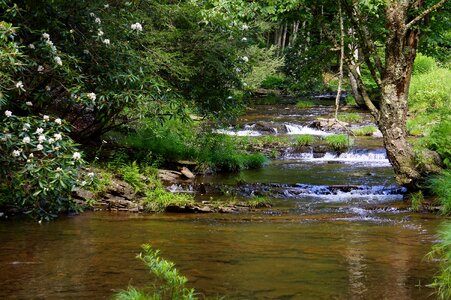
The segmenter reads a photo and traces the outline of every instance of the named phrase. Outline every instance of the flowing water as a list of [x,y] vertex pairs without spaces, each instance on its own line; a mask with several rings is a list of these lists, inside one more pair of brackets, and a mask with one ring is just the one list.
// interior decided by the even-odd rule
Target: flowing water
[[[91,298],[95,299],[111,297],[114,292],[131,284],[138,287],[147,286],[151,280],[148,271],[135,257],[143,243],[149,243],[162,250],[163,257],[175,262],[178,269],[190,279],[188,285],[207,297],[224,296],[228,299],[434,299],[433,290],[427,287],[437,269],[437,265],[423,258],[437,238],[433,236],[442,220],[434,215],[412,213],[402,200],[405,190],[394,183],[392,170],[379,140],[368,138],[357,141],[355,149],[341,154],[328,153],[318,156],[312,152],[300,153],[289,151],[260,170],[247,170],[237,174],[227,174],[197,178],[198,182],[224,188],[226,196],[230,190],[237,198],[255,195],[265,195],[273,199],[275,208],[240,214],[158,214],[154,215],[100,212],[91,212],[43,224],[20,220],[0,221],[0,298],[25,299]],[[312,118],[326,114],[331,108],[323,107],[319,110],[296,110],[290,106],[275,106],[252,110],[241,121],[241,128],[229,134],[244,135],[289,134],[306,132]],[[257,130],[254,124],[259,121],[271,122],[277,130],[270,133]],[[208,199],[211,195],[198,195],[199,200]],[[330,134],[315,129],[318,135]]]

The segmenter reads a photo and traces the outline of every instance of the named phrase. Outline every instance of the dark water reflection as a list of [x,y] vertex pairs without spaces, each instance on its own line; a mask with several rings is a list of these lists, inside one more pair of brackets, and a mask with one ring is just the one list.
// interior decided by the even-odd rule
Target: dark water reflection
[[223,295],[230,299],[431,299],[432,290],[423,286],[430,283],[436,267],[422,259],[430,247],[439,221],[431,216],[410,215],[406,213],[379,215],[379,219],[343,218],[343,214],[316,215],[312,218],[293,214],[272,215],[263,213],[235,215],[160,215],[150,216],[104,213],[87,213],[80,216],[62,219],[55,222],[40,225],[22,221],[0,222],[0,298],[47,298],[109,298],[116,289],[126,288],[128,284],[143,286],[149,282],[148,272],[135,257],[142,243],[150,243],[161,249],[164,257],[175,262],[179,270],[189,278],[189,285],[207,296]]

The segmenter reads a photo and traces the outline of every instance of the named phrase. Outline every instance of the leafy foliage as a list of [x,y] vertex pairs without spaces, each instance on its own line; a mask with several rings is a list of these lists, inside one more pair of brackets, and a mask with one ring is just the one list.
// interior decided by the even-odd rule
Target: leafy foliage
[[61,212],[76,209],[70,197],[71,190],[77,186],[86,185],[87,181],[79,181],[78,169],[85,163],[81,158],[81,153],[77,151],[76,144],[68,137],[69,126],[60,119],[55,119],[45,116],[41,118],[29,117],[17,117],[9,111],[5,111],[6,116],[2,119],[0,134],[0,164],[1,168],[0,175],[1,182],[0,193],[3,205],[12,205],[20,208],[31,214],[35,218],[47,220],[56,216]]

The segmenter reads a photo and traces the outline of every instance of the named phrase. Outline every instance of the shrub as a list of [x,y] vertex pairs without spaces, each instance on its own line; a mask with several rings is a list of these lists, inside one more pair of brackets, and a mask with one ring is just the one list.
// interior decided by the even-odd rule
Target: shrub
[[409,106],[411,111],[416,113],[421,112],[429,112],[440,109],[449,108],[451,101],[451,69],[437,68],[428,73],[421,74],[413,76],[412,77],[409,93]]
[[277,89],[282,90],[286,88],[287,82],[286,84],[286,79],[283,75],[277,74],[275,75],[270,75],[265,78],[261,84],[261,87],[267,89]]
[[430,187],[433,193],[437,195],[438,199],[442,206],[442,214],[451,214],[451,170],[445,170],[439,175],[434,176],[430,180]]
[[314,101],[310,100],[299,100],[296,105],[296,107],[302,109],[306,108],[310,108],[316,105],[316,103]]
[[324,137],[324,139],[326,142],[333,150],[338,151],[343,151],[349,148],[353,143],[353,139],[347,135],[345,134],[338,134],[336,135],[332,135]]
[[354,129],[353,132],[356,136],[370,136],[375,132],[378,130],[377,127],[370,125],[369,126],[365,126],[357,129]]
[[0,192],[3,204],[13,205],[30,214],[36,218],[48,220],[64,211],[72,210],[76,208],[70,197],[71,190],[77,186],[86,185],[87,181],[79,181],[79,169],[84,163],[75,143],[68,137],[69,127],[63,121],[45,116],[41,118],[29,117],[17,117],[7,110],[1,124],[0,137],[0,177],[1,181]]
[[307,146],[309,146],[315,142],[315,138],[313,136],[304,134],[296,137],[296,145],[300,147]]
[[139,192],[144,190],[146,186],[145,185],[142,180],[142,174],[141,176],[139,167],[135,161],[131,164],[122,166],[122,167],[117,170],[118,172],[121,176],[123,180],[131,185],[132,185],[136,192]]
[[155,283],[151,287],[152,292],[148,293],[136,289],[130,286],[127,290],[120,292],[114,296],[114,299],[121,300],[154,299],[179,299],[183,300],[196,299],[195,295],[195,290],[186,288],[187,278],[181,275],[177,270],[174,263],[164,259],[160,255],[160,251],[156,249],[153,249],[151,245],[147,244],[142,246],[143,251],[136,257],[139,259],[148,267],[155,279]]
[[362,117],[357,113],[339,113],[338,116],[338,120],[341,121],[350,123],[355,122],[361,121],[362,119]]
[[443,163],[446,167],[451,169],[451,117],[445,116],[446,117],[434,127],[431,131],[430,135],[424,141],[425,146],[430,149],[435,151],[439,154],[443,161]]
[[419,52],[416,57],[414,62],[413,75],[423,74],[428,73],[432,71],[436,68],[437,68],[437,64],[434,59],[434,58],[423,55]]

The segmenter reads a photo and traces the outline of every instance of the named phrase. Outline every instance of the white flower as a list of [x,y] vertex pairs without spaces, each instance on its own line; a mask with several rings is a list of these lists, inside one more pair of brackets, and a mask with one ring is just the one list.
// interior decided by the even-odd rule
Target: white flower
[[59,125],[63,124],[62,123],[62,120],[59,118],[57,118],[57,120],[56,118],[54,122],[58,124]]
[[87,176],[92,178],[93,177],[96,175],[92,172],[91,172],[87,174]]
[[33,106],[33,103],[31,101],[27,101],[25,104],[28,106]]
[[62,65],[62,61],[60,57],[58,56],[57,55],[54,59],[56,63],[56,64],[61,66]]
[[51,36],[47,33],[43,33],[42,36],[44,39],[48,40],[50,37]]
[[240,68],[236,68],[235,70],[238,74],[239,72],[240,74],[241,70]]
[[12,112],[8,110],[7,109],[4,113],[6,117],[11,117],[12,116]]
[[51,89],[51,87],[47,85],[45,88],[46,91],[50,91]]
[[103,43],[107,45],[110,45],[110,40],[109,39],[105,39],[104,41],[103,39]]
[[104,6],[105,10],[107,8],[109,8],[109,4],[105,4]]
[[26,144],[30,143],[31,140],[30,137],[27,136],[23,138],[23,143]]
[[39,65],[37,71],[39,72],[43,72],[44,71],[44,67],[41,65]]
[[43,145],[42,144],[38,144],[37,146],[37,150],[41,151],[42,149],[43,151]]
[[49,144],[53,144],[55,141],[56,140],[52,138],[51,137],[48,141]]
[[35,134],[42,134],[44,130],[44,129],[39,127],[38,129],[37,127]]
[[244,82],[243,85],[245,88],[248,84]]
[[92,92],[90,93],[88,93],[87,96],[90,100],[95,101],[96,99],[96,94]]
[[75,31],[72,29],[68,31],[71,33],[73,33]]
[[51,40],[47,40],[46,43],[48,46],[52,48],[54,45],[52,41]]
[[245,24],[242,26],[243,31],[244,30],[248,30],[249,28],[249,26]]
[[100,37],[104,35],[104,32],[103,31],[99,29],[98,32],[98,36]]
[[43,118],[44,121],[49,121],[49,116],[48,115],[44,115]]
[[32,43],[27,46],[31,49],[35,49],[34,43],[33,45]]
[[23,127],[23,131],[27,131],[25,132],[29,131],[30,125],[31,124],[25,123]]
[[75,160],[79,160],[81,158],[81,154],[78,152],[76,152],[74,153],[72,158]]
[[19,150],[14,150],[12,153],[12,154],[14,157],[18,157],[20,155],[21,151]]
[[58,133],[55,133],[54,136],[55,140],[57,141],[62,139],[62,135]]
[[59,167],[55,170],[58,172],[62,171],[62,169],[63,168]]
[[246,36],[245,38],[244,36],[242,39],[243,42],[246,42],[247,40]]
[[31,152],[29,155],[29,158],[33,158],[34,156],[33,152],[32,154]]
[[233,97],[232,96],[228,96],[227,100],[228,99],[233,99]]
[[140,31],[144,30],[143,29],[141,24],[137,22],[137,23],[132,24],[131,27],[132,30]]
[[15,87],[18,89],[23,89],[24,87],[23,82],[22,81],[18,81],[17,83],[16,81]]
[[89,54],[89,50],[85,49],[83,51],[84,54]]
[[95,15],[92,11],[89,15],[92,17],[95,17]]
[[46,139],[45,135],[39,135],[38,139],[39,143],[41,143],[45,141]]
[[249,58],[247,56],[243,56],[242,58],[241,56],[242,61],[247,62],[249,61]]
[[101,22],[100,18],[96,17],[94,22],[98,24],[101,24]]

